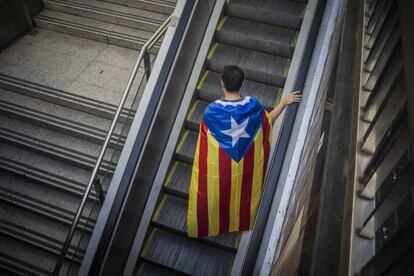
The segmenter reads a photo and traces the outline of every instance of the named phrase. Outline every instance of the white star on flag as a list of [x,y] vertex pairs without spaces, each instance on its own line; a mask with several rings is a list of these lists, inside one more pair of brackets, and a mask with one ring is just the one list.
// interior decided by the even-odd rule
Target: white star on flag
[[248,118],[243,122],[240,124],[237,123],[233,117],[231,117],[231,128],[226,130],[220,131],[224,134],[232,137],[232,147],[234,147],[237,143],[240,138],[250,138],[250,136],[245,130],[248,124],[249,118]]

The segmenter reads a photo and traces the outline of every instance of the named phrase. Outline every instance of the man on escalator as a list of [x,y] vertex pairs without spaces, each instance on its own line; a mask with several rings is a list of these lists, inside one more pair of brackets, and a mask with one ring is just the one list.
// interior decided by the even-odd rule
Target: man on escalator
[[200,128],[191,177],[188,216],[188,236],[193,237],[213,236],[229,232],[250,230],[254,223],[261,196],[263,183],[270,151],[272,122],[277,119],[287,105],[300,102],[302,97],[299,91],[291,93],[283,98],[270,113],[266,111],[256,98],[246,96],[242,96],[239,91],[244,79],[244,73],[238,66],[230,65],[223,68],[221,83],[224,95],[206,108]]

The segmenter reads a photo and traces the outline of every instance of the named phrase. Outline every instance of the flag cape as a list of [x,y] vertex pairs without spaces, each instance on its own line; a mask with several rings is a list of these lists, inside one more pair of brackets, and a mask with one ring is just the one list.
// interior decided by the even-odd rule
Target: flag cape
[[189,237],[213,236],[228,232],[249,230],[253,226],[262,192],[262,187],[270,151],[271,131],[271,121],[268,114],[256,99],[250,97],[246,97],[238,101],[231,101],[217,100],[206,108],[200,128],[191,177],[189,196],[189,203],[187,224]]

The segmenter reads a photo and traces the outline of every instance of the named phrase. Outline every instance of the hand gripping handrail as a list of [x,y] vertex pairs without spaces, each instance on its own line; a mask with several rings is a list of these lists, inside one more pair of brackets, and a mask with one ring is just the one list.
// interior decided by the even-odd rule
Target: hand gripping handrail
[[[66,238],[58,260],[53,271],[53,275],[58,275],[58,274],[63,263],[72,239],[89,195],[91,189],[94,184],[96,178],[107,148],[119,118],[136,76],[140,65],[143,59],[159,40],[166,31],[172,18],[171,14],[164,22],[144,45],[141,50],[121,99],[113,120],[106,137],[105,141],[98,157],[90,178],[81,202],[79,206],[69,232]],[[144,64],[144,66],[150,66],[148,65]]]

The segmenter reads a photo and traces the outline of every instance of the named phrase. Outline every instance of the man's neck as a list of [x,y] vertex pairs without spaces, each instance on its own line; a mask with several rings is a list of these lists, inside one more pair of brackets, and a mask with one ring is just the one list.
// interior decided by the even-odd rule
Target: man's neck
[[229,101],[239,100],[241,97],[239,92],[231,93],[230,93],[226,91],[224,93],[224,100],[231,100]]

